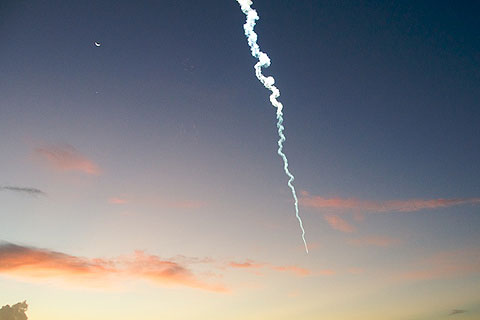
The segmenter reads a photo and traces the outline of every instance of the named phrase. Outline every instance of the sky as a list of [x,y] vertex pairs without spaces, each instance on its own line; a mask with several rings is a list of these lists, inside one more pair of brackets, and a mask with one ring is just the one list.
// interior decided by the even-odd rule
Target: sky
[[277,154],[276,110],[269,104],[269,93],[255,77],[252,57],[242,28],[246,18],[235,0],[189,1],[59,1],[4,0],[0,7],[0,307],[27,301],[29,320],[187,319],[330,319],[379,320],[479,319],[480,315],[480,147],[480,40],[479,3],[475,1],[279,1],[255,0],[252,6],[261,16],[255,28],[261,49],[270,56],[272,63],[263,73],[274,76],[284,108],[285,150],[295,182],[309,253],[305,252],[281,158]]

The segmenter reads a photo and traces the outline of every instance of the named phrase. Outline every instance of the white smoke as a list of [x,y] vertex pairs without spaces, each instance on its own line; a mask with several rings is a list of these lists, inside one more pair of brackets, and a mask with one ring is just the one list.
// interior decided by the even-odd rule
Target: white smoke
[[261,68],[267,68],[271,62],[267,54],[261,51],[257,41],[258,36],[254,31],[254,27],[259,17],[256,11],[251,8],[252,2],[251,0],[237,0],[241,7],[241,9],[246,16],[246,22],[244,25],[245,34],[253,56],[259,60],[254,67],[256,76],[265,87],[271,91],[270,100],[271,104],[276,108],[277,125],[279,138],[278,143],[278,153],[282,159],[284,164],[284,171],[289,178],[288,185],[291,190],[294,199],[295,213],[301,229],[302,231],[302,239],[304,243],[306,252],[308,253],[308,247],[305,238],[305,232],[302,221],[299,215],[298,200],[295,189],[293,185],[294,177],[288,169],[288,160],[286,156],[283,152],[283,143],[286,139],[283,132],[284,128],[283,123],[283,104],[276,99],[281,95],[279,90],[275,85],[274,87],[275,79],[271,76],[265,77],[262,73]]

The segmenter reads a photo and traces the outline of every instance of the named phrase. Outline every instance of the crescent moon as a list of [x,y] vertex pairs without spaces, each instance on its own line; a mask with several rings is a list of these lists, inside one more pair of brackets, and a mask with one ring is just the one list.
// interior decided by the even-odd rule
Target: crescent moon
[[96,47],[100,47],[101,45],[101,43],[95,41],[95,45]]

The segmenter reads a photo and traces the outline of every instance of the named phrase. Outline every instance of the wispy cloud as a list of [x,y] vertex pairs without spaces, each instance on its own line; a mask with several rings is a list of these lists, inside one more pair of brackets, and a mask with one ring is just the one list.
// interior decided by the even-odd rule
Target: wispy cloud
[[129,202],[126,198],[122,197],[111,197],[113,198],[109,198],[108,201],[111,204],[115,204],[120,205],[127,204]]
[[46,193],[39,189],[35,188],[28,187],[8,186],[0,186],[0,191],[9,191],[13,192],[26,194],[34,196],[42,195],[46,195]]
[[222,262],[209,258],[186,257],[181,255],[167,259],[141,251],[136,251],[132,254],[120,256],[113,258],[85,258],[45,249],[18,245],[4,242],[0,242],[0,276],[10,277],[25,281],[38,282],[51,281],[82,287],[109,288],[124,284],[131,280],[145,280],[155,285],[166,287],[176,287],[180,286],[227,294],[232,289],[222,284],[211,282],[213,278],[218,278],[222,276],[208,271],[201,267],[202,272],[194,272],[192,268],[199,264],[206,264],[226,271],[230,269],[239,269],[248,270],[259,275],[264,271],[288,273],[292,275],[304,277],[310,275],[334,275],[335,271],[328,269],[314,271],[294,265],[278,265],[253,261],[248,259],[241,262],[232,261],[228,262]]
[[307,269],[296,266],[271,266],[270,268],[273,270],[281,272],[290,272],[299,276],[306,276],[311,274],[311,271]]
[[202,280],[184,265],[172,260],[163,259],[154,255],[149,255],[142,251],[136,251],[133,255],[120,257],[113,259],[88,259],[48,250],[22,246],[8,243],[0,244],[0,274],[26,279],[50,279],[55,278],[86,285],[96,285],[100,282],[120,280],[127,278],[145,279],[162,286],[183,286],[217,292],[228,292],[227,288],[222,285],[208,283]]
[[449,313],[449,317],[450,316],[463,313],[468,312],[465,310],[458,309],[454,309]]
[[355,231],[355,227],[350,224],[344,219],[337,215],[331,214],[324,214],[324,218],[327,222],[333,229],[341,231],[347,233],[351,233]]
[[161,285],[179,285],[211,291],[218,292],[227,292],[228,290],[225,286],[217,284],[212,284],[204,282],[194,275],[192,271],[181,265],[177,262],[161,259],[157,256],[145,254],[143,251],[136,251],[134,257],[122,262],[127,265],[129,273],[137,277],[141,277],[155,282]]
[[382,212],[412,212],[427,209],[435,209],[467,204],[480,204],[480,198],[463,198],[441,199],[414,199],[400,200],[380,201],[362,200],[354,198],[342,198],[338,197],[334,198],[326,198],[319,196],[313,196],[303,191],[300,201],[301,206],[319,209],[327,209],[341,211],[357,211],[381,213]]
[[[264,269],[281,272],[289,272],[298,276],[307,276],[313,273],[308,269],[292,265],[286,266],[282,266],[274,265],[267,263],[258,262],[248,259],[242,262],[232,261],[228,263],[228,267],[232,268],[241,269],[249,269],[258,271]],[[260,274],[259,271],[255,273]],[[328,273],[321,273],[324,274],[330,274]]]
[[101,171],[98,165],[80,153],[71,145],[55,146],[50,145],[36,148],[34,151],[36,155],[47,163],[56,170],[65,171],[77,171],[92,175],[98,175]]
[[393,238],[386,236],[366,236],[364,237],[348,239],[347,243],[354,246],[358,246],[360,247],[367,246],[386,247],[390,247],[398,244],[401,242],[400,239]]
[[243,262],[238,262],[232,261],[228,263],[228,266],[234,268],[246,269],[253,268],[260,268],[265,267],[265,264],[263,263],[258,263],[251,260],[247,260]]
[[440,278],[446,278],[471,274],[480,273],[480,249],[476,248],[474,249],[456,250],[440,252],[417,262],[412,266],[410,271],[403,272],[399,273],[397,278],[403,280],[424,280]]

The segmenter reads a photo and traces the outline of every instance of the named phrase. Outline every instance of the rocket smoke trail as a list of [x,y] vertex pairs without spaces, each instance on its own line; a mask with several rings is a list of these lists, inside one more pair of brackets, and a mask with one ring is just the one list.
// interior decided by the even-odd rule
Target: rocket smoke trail
[[259,60],[254,67],[256,76],[263,85],[272,92],[270,96],[270,102],[276,109],[277,126],[279,138],[278,143],[278,154],[283,160],[285,173],[289,178],[288,185],[291,190],[294,200],[295,211],[302,233],[302,239],[304,243],[306,252],[308,253],[308,247],[305,238],[305,232],[302,221],[299,215],[298,200],[295,189],[293,185],[294,177],[288,169],[288,160],[286,156],[283,152],[283,143],[286,139],[283,132],[284,128],[283,123],[283,115],[282,111],[283,107],[282,103],[277,100],[280,95],[280,90],[274,85],[275,79],[271,76],[266,77],[262,74],[261,67],[266,68],[270,66],[270,59],[267,54],[261,51],[257,42],[257,35],[254,31],[254,27],[259,17],[256,11],[251,8],[252,2],[251,0],[236,0],[240,5],[243,12],[246,16],[246,22],[244,25],[245,34],[253,56]]

